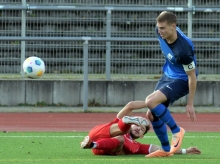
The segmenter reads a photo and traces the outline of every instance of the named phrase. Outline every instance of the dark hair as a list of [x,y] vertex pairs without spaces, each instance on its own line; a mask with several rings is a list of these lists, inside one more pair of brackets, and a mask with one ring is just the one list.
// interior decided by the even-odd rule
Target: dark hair
[[144,127],[146,127],[146,131],[144,132],[144,136],[150,129],[150,125],[146,126]]
[[160,14],[156,19],[157,22],[167,22],[169,24],[173,24],[173,23],[177,24],[177,19],[176,15],[172,13],[167,11],[164,11],[161,13]]

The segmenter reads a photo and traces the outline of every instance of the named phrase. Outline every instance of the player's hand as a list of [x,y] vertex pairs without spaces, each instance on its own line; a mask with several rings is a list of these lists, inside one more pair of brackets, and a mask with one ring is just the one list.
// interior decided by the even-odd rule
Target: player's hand
[[186,151],[187,154],[201,154],[201,152],[198,148],[194,147],[189,147]]
[[192,122],[196,122],[196,116],[195,112],[194,107],[193,105],[188,105],[187,103],[186,110],[187,116],[190,117]]

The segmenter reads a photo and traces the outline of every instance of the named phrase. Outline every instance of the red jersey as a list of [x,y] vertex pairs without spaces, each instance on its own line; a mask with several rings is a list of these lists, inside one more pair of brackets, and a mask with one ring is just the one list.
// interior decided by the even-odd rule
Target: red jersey
[[[128,133],[126,134],[124,134],[124,140],[123,153],[128,154],[149,154],[149,150],[150,146],[149,144],[142,144],[138,142],[131,138],[130,134]],[[118,123],[119,119],[117,118],[111,122],[107,124],[102,124],[95,127],[89,132],[90,139],[95,142],[101,139],[108,138],[112,138],[110,135],[110,128],[112,124]],[[102,150],[92,149],[93,153],[99,155],[113,155],[113,154],[107,151]],[[115,153],[114,155],[116,155]]]
[[131,138],[130,134],[128,133],[124,135],[124,143],[123,150],[125,154],[149,154],[149,150],[150,146],[149,144],[142,144],[138,142]]

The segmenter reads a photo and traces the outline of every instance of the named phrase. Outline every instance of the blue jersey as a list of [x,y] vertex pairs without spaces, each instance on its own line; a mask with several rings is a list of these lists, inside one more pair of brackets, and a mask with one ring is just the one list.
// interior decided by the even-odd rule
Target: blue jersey
[[163,54],[165,58],[165,62],[162,69],[165,74],[169,77],[175,79],[181,79],[186,81],[188,80],[188,76],[185,71],[183,67],[183,65],[188,65],[194,61],[194,62],[196,66],[196,58],[194,54],[194,46],[191,40],[177,27],[176,29],[177,33],[177,39],[174,43],[170,44],[167,43],[165,39],[164,41],[159,34],[157,28],[156,29],[156,30],[160,44],[161,49]]

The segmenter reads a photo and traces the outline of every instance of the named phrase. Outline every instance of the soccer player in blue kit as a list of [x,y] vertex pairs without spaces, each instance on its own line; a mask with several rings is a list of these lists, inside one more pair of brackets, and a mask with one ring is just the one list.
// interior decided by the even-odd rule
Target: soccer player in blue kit
[[[181,146],[185,131],[183,128],[178,126],[169,111],[168,106],[180,98],[188,94],[188,99],[186,107],[186,112],[189,118],[190,117],[192,122],[196,122],[196,118],[193,104],[196,87],[197,83],[196,62],[196,58],[194,54],[194,47],[192,42],[177,26],[177,19],[176,15],[170,12],[164,11],[156,18],[156,31],[162,52],[165,59],[165,62],[162,69],[164,73],[158,82],[154,92],[145,98],[145,104],[148,109],[147,115],[152,121],[151,122],[154,130],[159,140],[160,140],[162,149],[147,155],[147,157],[166,157],[170,156],[176,152]],[[168,137],[166,125],[169,127],[172,133],[172,141],[170,146]]]

